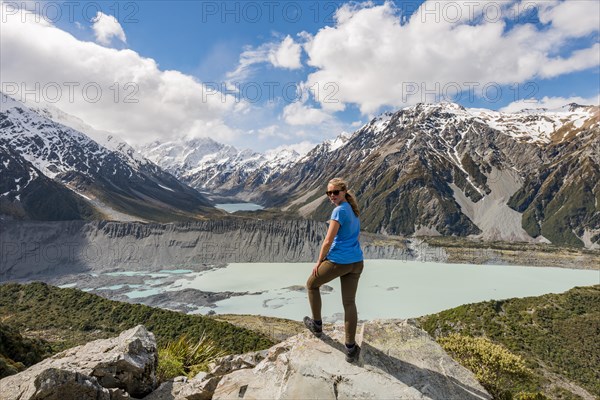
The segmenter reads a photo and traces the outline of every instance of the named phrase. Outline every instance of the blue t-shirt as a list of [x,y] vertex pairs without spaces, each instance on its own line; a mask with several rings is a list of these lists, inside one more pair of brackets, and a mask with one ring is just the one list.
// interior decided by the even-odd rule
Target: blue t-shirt
[[326,258],[335,263],[342,264],[348,264],[361,261],[363,260],[363,253],[359,244],[360,221],[354,213],[350,204],[347,201],[342,203],[333,210],[330,218],[340,223],[340,227]]

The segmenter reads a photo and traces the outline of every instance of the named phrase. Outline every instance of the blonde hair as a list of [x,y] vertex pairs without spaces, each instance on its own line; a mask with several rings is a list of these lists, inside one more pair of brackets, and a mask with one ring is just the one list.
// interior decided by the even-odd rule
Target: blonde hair
[[338,190],[342,190],[346,192],[345,196],[346,202],[347,200],[353,210],[354,214],[358,217],[360,213],[356,198],[353,192],[348,190],[348,186],[345,180],[336,177],[336,178],[331,179],[328,183],[332,185],[338,189]]

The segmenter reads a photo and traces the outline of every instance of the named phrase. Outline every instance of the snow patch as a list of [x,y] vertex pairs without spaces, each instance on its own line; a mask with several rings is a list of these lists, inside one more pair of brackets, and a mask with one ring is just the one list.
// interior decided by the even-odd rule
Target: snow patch
[[172,192],[176,192],[174,190],[170,188],[160,184],[157,185],[160,186],[162,188]]

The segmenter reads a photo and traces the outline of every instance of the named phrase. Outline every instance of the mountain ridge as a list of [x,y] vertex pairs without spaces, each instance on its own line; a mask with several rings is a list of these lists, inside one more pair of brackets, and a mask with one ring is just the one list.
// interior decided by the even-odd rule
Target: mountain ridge
[[[408,235],[416,234],[420,229],[443,235],[473,236],[491,240],[550,241],[554,243],[599,248],[600,230],[598,202],[589,199],[600,198],[600,187],[593,178],[598,176],[597,143],[600,139],[598,107],[578,107],[577,115],[568,111],[519,116],[537,130],[528,135],[511,127],[516,126],[515,118],[500,118],[507,113],[470,111],[456,104],[419,104],[373,120],[354,133],[347,143],[329,154],[313,150],[312,157],[306,157],[272,182],[256,189],[256,198],[262,198],[266,205],[288,211],[296,211],[306,218],[327,219],[329,213],[328,204],[320,189],[333,176],[344,176],[356,193],[366,221],[364,229],[372,232]],[[562,165],[574,178],[572,185],[560,184],[566,198],[580,192],[586,193],[583,212],[580,207],[563,217],[555,213],[542,199],[555,194],[545,192],[549,183],[544,184],[548,176],[543,172]],[[488,214],[478,217],[468,212],[469,202],[481,206],[474,212]],[[578,157],[584,154],[590,161],[585,165],[577,164]],[[533,196],[524,196],[527,185],[534,186]],[[542,211],[535,215],[536,230],[529,215],[542,207]],[[484,204],[491,199],[498,205],[490,209]],[[511,222],[504,227],[502,217],[510,216]],[[586,231],[590,238],[585,244],[582,239]],[[491,184],[496,185],[496,194],[492,193]],[[583,174],[581,168],[587,168],[589,173]],[[529,126],[523,123],[518,128]],[[522,202],[514,200],[524,197]]]
[[[0,140],[6,149],[0,155],[4,168],[12,178],[0,186],[0,212],[23,218],[58,218],[166,221],[215,216],[230,218],[225,212],[211,208],[211,201],[251,201],[272,209],[269,214],[280,212],[302,218],[325,220],[330,215],[329,204],[321,193],[325,183],[333,176],[344,176],[351,184],[364,215],[363,230],[375,233],[409,236],[430,235],[465,236],[477,239],[550,243],[594,249],[600,248],[600,107],[571,104],[552,110],[526,109],[513,113],[463,107],[454,103],[419,104],[379,115],[351,134],[344,132],[334,139],[324,141],[302,156],[289,148],[263,154],[247,149],[241,151],[208,138],[155,142],[140,150],[153,162],[119,139],[90,127],[80,120],[50,106],[24,110],[12,99],[4,105],[0,123]],[[44,191],[52,191],[57,201],[49,210],[41,208],[39,198]],[[41,189],[24,196],[24,204],[20,202],[24,184],[35,178]],[[106,139],[100,145],[81,132]],[[51,121],[67,122],[75,130]]]
[[[215,209],[207,199],[195,190],[184,185],[171,175],[139,155],[133,148],[113,137],[107,137],[103,144],[99,143],[80,131],[54,121],[48,117],[59,115],[59,110],[55,108],[30,108],[1,93],[2,111],[0,115],[0,138],[3,173],[11,176],[12,180],[3,182],[0,195],[0,212],[15,215],[20,218],[49,219],[62,219],[59,207],[64,202],[78,204],[79,212],[66,213],[69,219],[101,218],[116,219],[160,220],[164,221],[188,218],[202,218],[212,215],[225,215],[222,211]],[[38,205],[44,202],[44,190],[35,190],[39,186],[51,186],[58,195],[55,212],[46,212]],[[20,194],[31,185],[28,191],[36,194],[31,202],[21,202]],[[82,121],[73,120],[75,124],[84,125]]]

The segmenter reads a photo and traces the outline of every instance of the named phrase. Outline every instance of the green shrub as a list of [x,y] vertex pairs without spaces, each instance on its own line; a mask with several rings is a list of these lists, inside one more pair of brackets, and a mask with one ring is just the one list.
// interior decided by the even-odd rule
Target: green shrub
[[0,379],[17,373],[23,370],[24,366],[20,363],[16,363],[0,354]]
[[476,338],[455,334],[437,339],[441,346],[454,357],[461,364],[473,372],[478,380],[495,399],[512,399],[512,394],[506,388],[512,387],[515,382],[527,380],[532,373],[525,365],[524,360],[519,356],[512,353],[505,348],[492,342],[486,338],[480,337]]
[[186,376],[190,379],[202,371],[207,371],[208,364],[227,354],[216,344],[203,333],[197,342],[185,335],[180,336],[177,340],[170,342],[159,348],[158,353],[159,360],[158,367],[158,379],[162,382],[177,376]]
[[539,392],[534,393],[530,392],[521,392],[517,394],[516,394],[513,399],[516,400],[548,400],[548,397]]
[[22,336],[18,330],[7,324],[0,323],[0,379],[7,376],[17,373],[40,361],[51,354],[51,348],[49,344],[42,340],[27,338]]
[[598,329],[600,318],[600,285],[585,287],[576,287],[564,293],[469,304],[418,319],[419,325],[435,338],[445,337],[452,333],[475,337],[485,337],[506,348],[513,353],[522,356],[534,374],[527,383],[519,383],[509,389],[515,395],[522,392],[536,393],[540,392],[548,398],[570,400],[579,396],[564,389],[554,393],[562,380],[572,381],[600,399],[600,382],[597,365],[600,365],[600,348],[598,344]]

